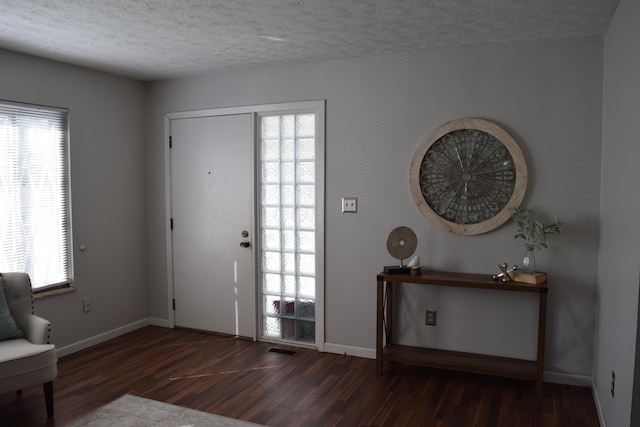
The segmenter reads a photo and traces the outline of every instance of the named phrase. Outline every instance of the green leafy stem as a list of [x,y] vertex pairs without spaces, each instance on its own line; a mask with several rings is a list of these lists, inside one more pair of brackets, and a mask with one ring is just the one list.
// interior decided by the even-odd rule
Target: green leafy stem
[[533,218],[531,214],[523,205],[519,207],[510,209],[510,213],[517,225],[517,231],[514,238],[520,238],[524,239],[526,245],[530,245],[537,249],[548,248],[548,241],[550,236],[560,234],[562,222],[557,216],[553,222],[547,221],[541,221]]

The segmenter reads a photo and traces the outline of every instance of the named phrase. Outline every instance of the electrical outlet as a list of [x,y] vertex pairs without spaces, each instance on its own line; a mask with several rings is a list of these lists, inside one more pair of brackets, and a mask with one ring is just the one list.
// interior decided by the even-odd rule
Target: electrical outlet
[[425,325],[434,326],[436,326],[436,319],[437,311],[434,311],[426,310],[425,323]]
[[353,197],[343,197],[342,200],[342,212],[345,213],[356,213],[357,211],[357,198]]
[[612,397],[616,397],[614,396],[615,390],[615,373],[616,372],[612,371],[611,376],[611,393]]
[[89,297],[85,297],[83,300],[83,312],[85,312],[86,313],[91,311],[92,307],[91,303],[91,299]]

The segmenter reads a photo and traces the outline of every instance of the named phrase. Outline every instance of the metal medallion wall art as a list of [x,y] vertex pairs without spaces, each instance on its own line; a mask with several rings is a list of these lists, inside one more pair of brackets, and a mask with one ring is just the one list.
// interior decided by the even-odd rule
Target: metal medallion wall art
[[517,143],[504,129],[486,119],[464,118],[448,122],[433,130],[417,147],[410,164],[410,186],[413,199],[420,212],[434,224],[447,231],[464,235],[482,234],[495,229],[510,218],[509,208],[518,207],[523,200],[527,185],[527,167],[523,153]]

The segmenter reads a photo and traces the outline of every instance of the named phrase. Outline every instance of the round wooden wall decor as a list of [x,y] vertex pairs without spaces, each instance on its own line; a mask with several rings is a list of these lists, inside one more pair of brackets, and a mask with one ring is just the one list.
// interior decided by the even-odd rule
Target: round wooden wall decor
[[464,235],[482,234],[497,228],[510,218],[509,208],[518,207],[523,200],[527,185],[527,165],[522,151],[517,143],[504,129],[486,119],[464,118],[448,122],[433,130],[418,146],[411,160],[409,181],[412,196],[416,205],[423,215],[433,223],[446,231]]

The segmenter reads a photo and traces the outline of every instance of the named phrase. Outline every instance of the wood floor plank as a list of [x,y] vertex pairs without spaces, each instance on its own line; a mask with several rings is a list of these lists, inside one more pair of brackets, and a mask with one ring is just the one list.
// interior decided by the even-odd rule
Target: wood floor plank
[[[374,360],[294,348],[193,331],[149,326],[60,359],[58,377],[54,382],[55,419],[47,420],[42,387],[27,388],[22,394],[8,393],[0,395],[0,424],[4,427],[64,426],[127,393],[182,406],[271,426],[375,426],[472,427],[495,426],[522,427],[594,427],[599,425],[592,393],[589,388],[545,383],[542,398],[538,397],[533,382],[427,368],[396,363],[386,364],[383,376],[376,376]],[[294,350],[295,354],[289,355],[267,351],[274,346]]]

